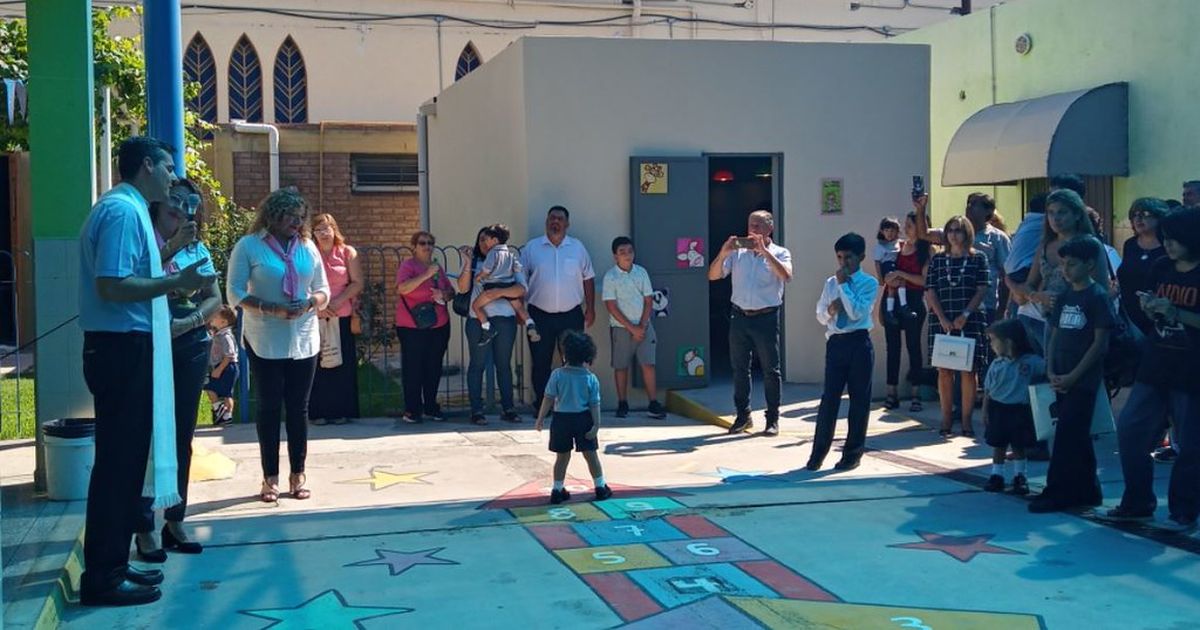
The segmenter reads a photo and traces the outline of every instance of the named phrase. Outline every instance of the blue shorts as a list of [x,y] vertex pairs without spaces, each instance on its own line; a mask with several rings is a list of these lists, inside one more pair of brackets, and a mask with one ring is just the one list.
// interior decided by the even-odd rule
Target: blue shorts
[[223,371],[219,378],[213,379],[210,372],[209,378],[204,388],[207,391],[211,391],[219,398],[232,398],[234,390],[238,381],[239,371],[239,365],[235,362],[231,362]]

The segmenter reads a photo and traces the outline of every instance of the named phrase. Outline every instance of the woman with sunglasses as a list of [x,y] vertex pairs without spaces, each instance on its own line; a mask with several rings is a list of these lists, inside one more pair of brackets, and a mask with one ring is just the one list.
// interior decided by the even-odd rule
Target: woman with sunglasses
[[417,231],[410,240],[414,255],[401,263],[398,269],[396,281],[398,296],[395,314],[395,325],[400,344],[403,394],[405,409],[400,420],[405,423],[420,423],[424,417],[436,421],[444,420],[437,398],[442,372],[443,360],[450,338],[449,314],[445,303],[453,299],[454,290],[440,264],[434,258],[435,237],[427,231]]
[[[926,299],[929,309],[929,324],[928,329],[931,358],[936,335],[959,333],[975,342],[974,369],[960,372],[961,433],[965,437],[974,437],[972,418],[977,389],[977,375],[986,365],[987,355],[983,348],[988,342],[985,334],[986,320],[980,309],[989,288],[990,269],[986,256],[974,249],[974,226],[965,216],[955,216],[948,220],[942,231],[947,250],[932,256],[927,267],[925,283]],[[954,371],[938,367],[938,388],[942,420],[940,435],[946,437],[952,436],[952,419]]]
[[198,402],[207,371],[210,339],[206,321],[221,305],[220,289],[209,251],[205,244],[195,239],[197,232],[195,220],[201,204],[200,192],[193,183],[185,179],[175,183],[170,190],[167,203],[157,202],[150,205],[150,213],[165,273],[173,273],[200,260],[209,260],[199,270],[214,277],[210,286],[189,294],[172,293],[168,295],[171,322],[178,487],[182,502],[165,511],[160,544],[155,532],[155,517],[150,499],[144,499],[135,524],[135,544],[139,560],[160,563],[166,560],[166,550],[192,554],[202,552],[202,545],[189,539],[182,526],[185,515],[192,449],[191,444],[197,421]]
[[1159,221],[1169,213],[1165,202],[1156,198],[1139,198],[1132,203],[1128,215],[1134,235],[1123,244],[1122,264],[1117,270],[1121,301],[1124,311],[1133,323],[1147,336],[1153,335],[1154,324],[1141,308],[1139,293],[1154,290],[1154,285],[1150,274],[1155,262],[1167,254],[1159,235]]
[[363,278],[357,250],[347,244],[333,216],[325,213],[316,215],[313,220],[314,239],[320,252],[331,295],[328,305],[317,314],[322,321],[335,321],[338,327],[341,351],[341,365],[328,368],[318,365],[309,404],[309,416],[314,424],[322,425],[328,422],[341,425],[350,419],[359,417],[357,378],[357,360],[355,342],[351,324],[355,298],[360,294],[363,287]]
[[230,305],[243,307],[243,336],[247,347],[257,395],[257,429],[263,473],[260,500],[274,503],[279,497],[278,480],[281,412],[286,410],[290,495],[297,500],[309,499],[312,493],[306,486],[307,424],[308,404],[320,347],[316,313],[327,306],[330,292],[320,254],[310,237],[308,204],[295,188],[290,187],[273,191],[259,206],[258,214],[247,234],[236,243],[229,257],[227,294]]

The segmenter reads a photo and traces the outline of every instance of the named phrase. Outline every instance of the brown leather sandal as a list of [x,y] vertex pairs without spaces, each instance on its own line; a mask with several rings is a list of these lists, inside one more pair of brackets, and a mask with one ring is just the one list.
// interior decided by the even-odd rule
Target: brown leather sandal
[[306,481],[306,477],[304,473],[290,475],[289,479],[290,489],[290,493],[293,498],[299,500],[305,500],[311,497],[311,491],[304,487]]
[[262,486],[260,492],[260,500],[265,503],[274,503],[278,501],[279,495],[279,491],[277,483],[272,483],[267,479],[263,479]]

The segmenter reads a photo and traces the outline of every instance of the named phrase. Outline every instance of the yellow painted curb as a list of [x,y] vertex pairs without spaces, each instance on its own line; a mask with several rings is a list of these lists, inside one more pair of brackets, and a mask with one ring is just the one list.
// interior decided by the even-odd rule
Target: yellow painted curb
[[189,477],[191,481],[197,482],[233,478],[237,465],[234,460],[216,451],[210,451],[199,445],[194,445]]
[[727,429],[733,425],[733,416],[723,416],[694,401],[688,399],[676,391],[668,391],[666,398],[666,408],[672,413]]
[[48,630],[59,628],[62,624],[63,615],[68,605],[79,602],[79,586],[83,568],[82,554],[83,550],[84,532],[82,527],[55,585],[47,597],[34,625],[35,630]]

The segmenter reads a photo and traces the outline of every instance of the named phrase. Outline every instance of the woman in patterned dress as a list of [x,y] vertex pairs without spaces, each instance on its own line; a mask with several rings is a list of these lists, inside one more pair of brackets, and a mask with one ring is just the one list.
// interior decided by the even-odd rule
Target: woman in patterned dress
[[[974,230],[969,220],[962,216],[954,216],[945,225],[943,231],[947,244],[946,250],[933,256],[928,265],[925,284],[925,294],[929,309],[929,344],[931,358],[935,336],[941,334],[960,334],[975,341],[974,370],[959,372],[961,383],[962,436],[973,437],[972,419],[977,387],[977,375],[986,365],[986,321],[979,309],[989,286],[989,269],[986,256],[973,248]],[[944,437],[951,436],[954,375],[954,370],[938,368],[938,387],[942,419],[940,434]]]

